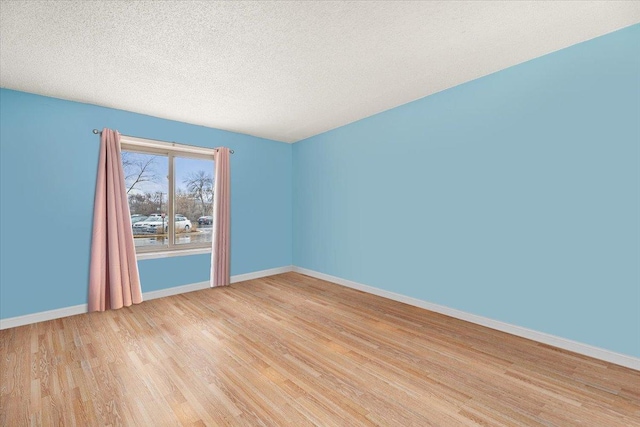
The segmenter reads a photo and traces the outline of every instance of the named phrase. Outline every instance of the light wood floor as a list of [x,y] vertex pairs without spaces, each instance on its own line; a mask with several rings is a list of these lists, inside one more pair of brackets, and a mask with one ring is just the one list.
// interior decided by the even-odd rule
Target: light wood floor
[[300,426],[395,425],[399,426],[510,425],[558,425],[625,426],[640,425],[640,373],[434,313],[293,273],[155,300],[122,310],[81,315],[0,331],[0,426],[58,425],[197,426],[231,425]]

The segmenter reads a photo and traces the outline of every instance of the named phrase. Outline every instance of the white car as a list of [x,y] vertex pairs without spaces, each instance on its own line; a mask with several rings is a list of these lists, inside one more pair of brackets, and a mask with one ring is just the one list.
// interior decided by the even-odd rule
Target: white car
[[179,214],[175,215],[175,227],[176,231],[178,230],[182,230],[185,232],[189,232],[192,226],[191,221],[184,216]]
[[[133,234],[156,234],[168,232],[168,219],[153,215],[145,220],[133,224]],[[180,231],[189,232],[192,226],[191,222],[187,218],[179,214],[175,214],[175,230]],[[164,225],[164,231],[161,230]]]
[[131,223],[134,224],[134,223],[146,220],[148,218],[146,215],[138,214],[132,214],[131,217]]

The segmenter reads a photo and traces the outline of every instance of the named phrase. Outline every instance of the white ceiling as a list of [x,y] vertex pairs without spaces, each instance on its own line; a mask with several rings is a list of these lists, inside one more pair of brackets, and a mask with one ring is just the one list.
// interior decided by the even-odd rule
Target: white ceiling
[[379,1],[375,2],[330,1],[250,2],[145,1],[141,2],[73,1],[0,1],[0,83],[2,87],[105,106],[288,142],[297,141],[582,41],[640,22],[640,3],[628,1],[512,2]]

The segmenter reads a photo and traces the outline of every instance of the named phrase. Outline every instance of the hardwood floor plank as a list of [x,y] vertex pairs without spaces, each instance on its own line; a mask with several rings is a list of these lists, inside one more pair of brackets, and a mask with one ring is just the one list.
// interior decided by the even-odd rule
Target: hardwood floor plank
[[285,274],[159,299],[120,310],[80,315],[0,331],[0,425],[5,426],[117,426],[315,426],[459,426],[548,426],[553,425],[640,426],[640,372],[612,364],[295,273]]

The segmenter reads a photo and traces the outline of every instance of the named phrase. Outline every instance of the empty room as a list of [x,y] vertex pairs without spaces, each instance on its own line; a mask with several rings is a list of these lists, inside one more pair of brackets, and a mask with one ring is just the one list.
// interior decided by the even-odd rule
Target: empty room
[[0,1],[0,426],[640,426],[640,1]]

